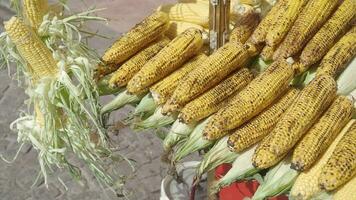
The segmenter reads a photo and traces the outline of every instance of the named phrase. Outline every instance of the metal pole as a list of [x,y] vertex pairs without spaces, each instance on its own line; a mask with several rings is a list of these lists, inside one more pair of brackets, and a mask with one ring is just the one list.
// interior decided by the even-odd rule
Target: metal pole
[[210,20],[209,32],[210,46],[210,53],[212,53],[225,44],[227,41],[229,33],[230,8],[230,0],[210,0],[210,7],[209,12]]

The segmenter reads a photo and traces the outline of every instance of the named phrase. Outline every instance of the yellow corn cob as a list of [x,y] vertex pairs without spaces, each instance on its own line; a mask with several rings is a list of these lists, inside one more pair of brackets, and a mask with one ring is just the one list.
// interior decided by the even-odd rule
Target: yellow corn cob
[[265,61],[269,61],[273,60],[273,54],[275,50],[275,48],[271,46],[266,45],[263,49],[260,55],[263,60]]
[[309,169],[323,152],[324,152],[344,126],[349,122],[352,116],[353,110],[353,104],[348,98],[343,96],[339,96],[333,103],[330,107],[323,115],[319,120],[308,132],[297,145],[293,153],[292,160],[292,168],[299,171],[303,171]]
[[356,123],[354,123],[340,141],[337,145],[334,151],[321,171],[321,175],[319,178],[319,183],[322,188],[328,191],[334,190],[344,184],[356,175]]
[[294,73],[290,65],[285,60],[281,60],[273,63],[265,72],[261,74],[255,79],[244,89],[232,99],[228,105],[214,114],[203,131],[204,138],[210,140],[215,140],[225,135],[226,131],[234,129],[240,126],[255,116],[267,107],[277,98],[285,92],[288,88],[289,84],[293,77]]
[[291,189],[290,196],[294,199],[302,200],[306,200],[311,198],[315,195],[322,191],[319,185],[319,177],[321,176],[321,172],[322,168],[326,163],[328,161],[332,154],[335,150],[337,145],[346,132],[347,132],[351,125],[355,123],[355,120],[351,120],[345,127],[328,148],[324,154],[321,157],[315,164],[312,168],[304,172],[300,173]]
[[190,28],[174,39],[153,58],[147,62],[137,74],[131,79],[127,85],[127,88],[130,93],[137,94],[146,89],[152,85],[165,77],[180,67],[188,60],[192,57],[199,53],[203,44],[202,36],[200,30],[192,28]]
[[347,34],[338,41],[324,57],[321,62],[318,69],[317,70],[317,76],[322,75],[329,75],[335,77],[339,75],[345,68],[350,61],[355,57],[356,53],[356,26],[354,26]]
[[8,22],[5,22],[5,29],[8,35],[12,41],[16,46],[18,50],[21,55],[31,67],[30,72],[29,72],[35,82],[39,79],[45,77],[53,77],[57,76],[58,71],[57,64],[53,57],[50,51],[41,40],[34,31],[27,26],[19,19],[13,16]]
[[209,5],[205,3],[180,3],[176,4],[169,4],[161,6],[158,10],[164,12],[168,14],[170,20],[175,21],[181,21],[188,22],[202,26],[206,28],[208,27],[209,23]]
[[168,17],[166,13],[160,12],[156,12],[151,15],[138,24],[132,29],[127,33],[120,38],[108,49],[107,49],[102,58],[105,63],[108,64],[114,63],[119,64],[125,61],[129,58],[134,55],[143,48],[147,46],[152,42],[159,38],[165,31],[168,27]]
[[31,26],[32,27],[36,30],[38,29],[41,24],[43,20],[43,17],[47,14],[48,10],[48,1],[46,0],[24,0],[23,2],[23,6],[26,18],[29,22]]
[[[336,95],[336,90],[337,88],[335,80],[329,76],[321,76],[316,78],[305,87],[301,92],[298,98],[283,116],[274,129],[271,133],[271,137],[268,141],[263,139],[262,143],[267,143],[269,146],[269,151],[277,155],[282,155],[289,151],[307,131],[321,115],[330,105],[334,99]],[[271,163],[271,166],[275,164],[276,163]]]
[[253,75],[247,68],[243,68],[226,79],[213,88],[208,91],[199,97],[187,104],[182,110],[178,118],[184,123],[189,124],[194,121],[197,122],[204,118],[205,118],[212,114],[216,112],[222,102],[230,96],[243,88],[253,79]]
[[281,58],[287,58],[296,55],[314,35],[329,17],[334,9],[338,5],[339,0],[310,0],[307,4],[302,10],[294,24],[291,29],[288,33],[283,41],[279,46],[274,55],[274,60]]
[[235,131],[229,136],[228,145],[231,150],[237,152],[241,152],[258,142],[271,132],[277,122],[282,115],[292,103],[298,95],[298,89],[290,89],[281,99],[277,101],[268,108],[266,109],[260,114],[247,123],[242,126]]
[[173,39],[177,36],[182,33],[186,30],[190,28],[194,28],[198,29],[203,32],[204,30],[204,28],[202,26],[195,24],[187,22],[179,21],[170,21],[169,24],[169,26],[165,34],[168,38]]
[[352,199],[356,199],[356,192],[355,194],[356,188],[356,177],[353,177],[351,180],[339,189],[333,194],[333,200],[343,200]]
[[290,29],[293,25],[298,16],[298,15],[304,6],[308,1],[309,0],[287,0],[285,5],[281,10],[274,18],[278,20],[274,20],[270,27],[266,37],[266,44],[272,47],[277,47],[282,41],[287,34]]
[[[351,22],[355,18],[356,12],[356,0],[345,0],[339,7],[333,15],[325,24],[308,43],[302,52],[300,57],[300,61],[303,65],[308,66],[314,64],[323,58],[323,57],[333,45],[336,41],[339,36],[344,33],[345,29],[348,28]],[[355,46],[356,39],[354,34],[352,39],[355,41],[353,46]],[[356,49],[356,47],[353,48]]]
[[180,82],[187,74],[197,67],[208,58],[205,54],[199,54],[186,63],[184,66],[174,72],[170,75],[154,85],[150,89],[150,90],[155,101],[157,105],[159,105],[163,104],[169,99]]
[[[267,144],[260,144],[256,149],[254,154],[252,158],[252,163],[255,168],[262,169],[266,169],[270,167],[270,163],[277,163],[281,161],[284,158],[285,154],[283,155],[279,155],[279,156],[269,151],[268,146],[265,145]],[[265,139],[268,140],[266,139],[270,138],[270,135],[267,135]]]
[[187,75],[183,82],[177,87],[169,101],[164,105],[163,109],[163,113],[168,113],[176,111],[192,100],[199,95],[203,93],[217,84],[227,76],[233,71],[242,67],[248,62],[249,56],[247,52],[244,48],[242,44],[236,43],[227,43],[211,55],[208,58],[202,65],[197,68]]
[[268,32],[269,31],[272,24],[274,24],[274,21],[277,20],[276,17],[282,9],[284,9],[287,0],[279,0],[272,8],[265,17],[264,17],[255,30],[252,34],[249,40],[253,43],[255,44],[264,43]]
[[114,72],[112,77],[109,82],[110,86],[113,87],[120,87],[125,86],[134,75],[152,58],[162,49],[168,44],[170,40],[168,38],[164,38],[160,40],[156,42],[155,42],[145,49],[141,51],[124,63],[118,70]]
[[230,36],[229,41],[239,42],[243,44],[247,41],[252,34],[259,22],[259,15],[252,9],[251,11],[246,13],[246,14],[239,17],[235,25],[235,27],[230,34]]

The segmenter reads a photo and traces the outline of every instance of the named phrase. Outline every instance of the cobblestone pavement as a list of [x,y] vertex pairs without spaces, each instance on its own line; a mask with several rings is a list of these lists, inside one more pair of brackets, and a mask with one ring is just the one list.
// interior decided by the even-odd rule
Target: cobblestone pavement
[[[36,185],[32,186],[39,171],[36,151],[29,145],[22,148],[17,159],[11,165],[0,160],[0,199],[9,200],[64,200],[68,199],[83,200],[112,199],[118,199],[114,194],[107,189],[100,188],[89,173],[83,172],[84,181],[81,185],[75,182],[64,172],[59,172],[61,178],[68,188],[68,191],[55,179],[51,179],[48,189],[40,180]],[[128,181],[127,186],[128,190],[132,192],[130,199],[141,199],[154,200],[159,199],[160,191],[160,183],[165,174],[166,166],[160,162],[161,144],[159,139],[150,132],[140,133],[133,132],[127,127],[121,125],[118,134],[112,134],[112,138],[118,146],[121,153],[136,161],[136,167],[137,173]],[[114,37],[126,31],[160,4],[174,1],[172,0],[100,0],[102,1],[86,0],[86,7],[96,3],[98,8],[104,7],[109,8],[102,13],[102,15],[111,19],[108,25],[96,24],[94,27],[103,33]],[[23,89],[18,87],[16,81],[10,79],[7,71],[0,71],[0,154],[9,159],[15,156],[19,146],[16,140],[16,134],[9,129],[9,125],[19,114],[19,109],[24,109],[23,102],[26,98]],[[113,40],[96,40],[90,44],[101,52],[110,44]],[[124,117],[131,108],[126,108],[119,111],[115,116],[114,121]],[[0,23],[9,18],[9,13],[5,9],[0,9]],[[70,1],[73,8],[80,10],[83,6],[77,1]],[[125,165],[120,168],[123,174],[132,174],[130,170],[129,166]]]

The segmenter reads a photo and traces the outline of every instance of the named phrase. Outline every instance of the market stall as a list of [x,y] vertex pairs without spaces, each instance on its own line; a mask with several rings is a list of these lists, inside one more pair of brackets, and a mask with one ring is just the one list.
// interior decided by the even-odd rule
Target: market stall
[[[45,0],[13,1],[12,7],[18,14],[5,23],[5,31],[0,36],[0,44],[3,48],[0,55],[0,65],[9,68],[15,65],[28,95],[28,112],[23,113],[11,126],[13,130],[18,132],[18,142],[32,144],[38,152],[42,175],[46,183],[53,167],[66,168],[74,179],[81,179],[81,170],[67,158],[71,153],[84,162],[99,183],[110,187],[125,197],[124,178],[118,171],[107,171],[104,164],[109,160],[131,162],[125,155],[114,154],[107,132],[109,115],[128,105],[135,107],[123,122],[136,131],[148,130],[162,140],[162,160],[170,170],[161,185],[161,200],[202,198],[199,189],[203,185],[210,199],[285,199],[356,199],[356,139],[355,103],[356,95],[356,61],[356,30],[355,26],[356,4],[355,0],[281,0],[277,1],[259,0],[181,0],[176,3],[162,5],[126,33],[120,36],[101,56],[83,40],[83,36],[101,37],[96,33],[83,33],[80,28],[90,21],[106,21],[96,15],[97,9],[68,15],[65,4],[50,4]],[[200,153],[200,160],[187,162],[186,157],[196,152]],[[114,95],[112,101],[102,105],[100,98],[107,95]],[[181,187],[189,187],[189,193],[183,193]],[[123,178],[118,185],[117,177]]]

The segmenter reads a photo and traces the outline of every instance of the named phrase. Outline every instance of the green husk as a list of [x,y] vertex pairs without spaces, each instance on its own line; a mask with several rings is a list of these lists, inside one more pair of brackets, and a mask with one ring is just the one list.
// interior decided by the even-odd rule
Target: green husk
[[342,95],[346,95],[350,93],[355,89],[356,89],[356,59],[354,59],[344,71],[338,78],[337,80],[338,88],[338,94]]
[[268,62],[264,61],[261,57],[256,57],[252,62],[250,69],[254,74],[258,74],[266,70],[268,67],[272,62],[273,61],[266,61]]
[[[11,124],[10,128],[18,133],[18,143],[31,143],[37,151],[42,175],[47,186],[49,173],[54,173],[53,167],[63,168],[67,169],[71,176],[76,179],[81,179],[81,171],[77,166],[73,165],[68,157],[74,153],[91,170],[93,174],[100,182],[110,186],[114,186],[115,181],[112,175],[118,176],[115,169],[111,174],[103,167],[106,159],[117,160],[128,160],[123,156],[115,156],[107,141],[107,134],[100,116],[99,92],[97,85],[94,81],[94,69],[100,61],[99,55],[82,41],[82,28],[86,21],[106,21],[105,19],[93,15],[97,10],[90,10],[60,18],[46,15],[37,33],[45,44],[52,52],[54,58],[58,63],[58,78],[43,78],[34,85],[30,83],[31,74],[27,68],[27,64],[5,32],[0,35],[0,42],[2,46],[0,54],[1,67],[10,67],[13,63],[17,69],[16,78],[26,80],[21,86],[27,87],[26,92],[29,96],[29,100],[25,102],[29,111],[21,113],[20,117]],[[37,115],[33,110],[34,102],[38,107],[39,113],[43,114],[43,125],[36,119]],[[90,37],[97,36],[93,32]],[[96,139],[92,140],[93,135]]]
[[177,114],[165,115],[162,114],[162,107],[158,107],[154,113],[154,114],[149,117],[143,121],[135,123],[134,126],[135,129],[148,129],[152,128],[154,129],[166,126],[172,124],[177,118]]
[[99,80],[97,84],[99,95],[102,96],[110,95],[122,92],[125,89],[121,88],[113,88],[109,86],[109,80],[111,79],[112,75],[113,74],[110,74]]
[[197,126],[190,135],[189,137],[182,145],[178,147],[173,157],[173,161],[176,162],[180,161],[183,158],[188,155],[192,153],[209,147],[213,145],[216,142],[212,141],[204,140],[202,136],[203,136],[203,131],[208,122],[208,120],[211,118],[209,117],[198,125]]
[[151,94],[152,93],[150,93],[145,96],[144,96],[140,102],[136,107],[133,114],[135,116],[148,116],[152,115],[155,111],[157,107],[157,105],[154,100]]
[[197,168],[196,175],[196,177],[200,177],[205,173],[210,171],[214,169],[218,166],[224,163],[231,163],[240,155],[236,153],[229,150],[228,145],[227,147],[228,136],[226,136],[216,142],[214,146],[205,154],[202,161]]
[[260,170],[254,167],[252,163],[252,158],[256,148],[257,148],[257,144],[249,149],[241,153],[235,160],[232,165],[232,167],[228,172],[227,174],[223,176],[220,180],[213,185],[211,191],[213,194],[217,193],[220,189],[233,183],[240,180],[251,177],[260,171]]
[[171,128],[163,142],[163,148],[165,152],[170,152],[176,144],[183,140],[183,139],[188,138],[190,134],[194,129],[196,127],[196,123],[188,124],[183,123],[178,120],[180,119],[177,119],[173,124]]
[[103,115],[119,109],[128,104],[132,104],[137,103],[142,99],[143,95],[139,95],[129,94],[126,89],[124,91],[120,93],[111,101],[101,108],[101,115]]
[[264,178],[264,182],[260,185],[252,198],[252,200],[262,200],[268,197],[271,197],[280,195],[285,193],[290,190],[290,189],[294,183],[299,173],[296,171],[290,168],[291,160],[289,156],[286,158],[274,167],[268,171],[265,177]]

